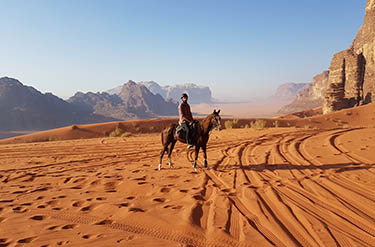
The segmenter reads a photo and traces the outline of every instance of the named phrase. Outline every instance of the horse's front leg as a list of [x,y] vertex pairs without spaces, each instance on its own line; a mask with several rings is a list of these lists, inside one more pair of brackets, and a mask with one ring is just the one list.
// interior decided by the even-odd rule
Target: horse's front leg
[[204,145],[203,144],[202,149],[204,153],[204,164],[205,168],[208,168],[207,155],[206,145]]
[[195,159],[193,165],[194,170],[196,171],[197,162],[199,153],[200,147],[201,146],[197,145],[195,147]]

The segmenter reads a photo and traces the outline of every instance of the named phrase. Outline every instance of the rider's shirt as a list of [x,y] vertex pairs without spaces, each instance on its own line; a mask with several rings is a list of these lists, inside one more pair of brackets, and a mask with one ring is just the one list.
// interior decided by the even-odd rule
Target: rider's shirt
[[179,116],[179,123],[181,124],[185,122],[189,122],[193,121],[193,119],[190,107],[188,103],[183,102],[178,106]]

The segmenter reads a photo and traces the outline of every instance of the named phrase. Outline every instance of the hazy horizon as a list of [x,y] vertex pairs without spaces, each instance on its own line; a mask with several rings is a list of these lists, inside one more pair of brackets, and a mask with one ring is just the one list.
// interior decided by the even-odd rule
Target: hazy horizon
[[17,0],[2,2],[0,53],[4,59],[0,60],[0,77],[7,76],[12,77],[43,92],[50,92],[62,98],[70,97],[77,91],[88,92],[106,91],[130,80],[139,81],[157,81],[161,86],[185,83],[193,83],[210,87],[214,98],[246,100],[272,95],[278,85],[289,82],[302,83],[311,82],[313,76],[327,69],[334,53],[349,47],[363,21],[365,2],[356,0],[308,1],[290,1],[286,4],[280,1],[272,1],[253,3],[246,1],[229,2],[225,1],[90,1],[36,1]]

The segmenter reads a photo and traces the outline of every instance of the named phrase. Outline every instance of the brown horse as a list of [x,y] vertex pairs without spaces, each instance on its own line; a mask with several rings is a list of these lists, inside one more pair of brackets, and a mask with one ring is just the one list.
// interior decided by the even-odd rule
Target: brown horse
[[[200,121],[201,122],[196,121],[195,128],[192,135],[192,142],[195,147],[195,159],[192,167],[196,170],[197,161],[200,148],[202,148],[204,155],[204,160],[205,168],[208,168],[206,148],[207,148],[207,143],[209,139],[210,132],[214,129],[220,130],[221,126],[221,118],[219,114],[221,110],[215,111],[210,114],[204,119]],[[171,168],[172,166],[171,159],[171,155],[174,147],[177,141],[184,143],[186,143],[186,138],[180,136],[176,133],[176,129],[179,124],[171,124],[162,131],[161,136],[163,148],[160,154],[160,160],[158,168],[160,171],[164,154],[164,153],[168,152],[168,163]]]

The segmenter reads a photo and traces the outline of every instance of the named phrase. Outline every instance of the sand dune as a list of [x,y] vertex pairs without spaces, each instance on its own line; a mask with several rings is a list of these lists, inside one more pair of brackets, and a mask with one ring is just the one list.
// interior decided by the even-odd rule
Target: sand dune
[[[69,140],[107,137],[115,128],[120,128],[123,132],[127,132],[135,135],[141,134],[160,133],[162,129],[170,124],[179,121],[175,118],[160,118],[162,119],[121,121],[123,122],[109,122],[96,124],[78,125],[69,126],[62,128],[43,131],[21,136],[0,140],[0,144],[8,144],[27,143],[53,141]],[[307,129],[331,129],[342,128],[365,127],[375,127],[375,103],[363,106],[344,110],[324,115],[318,113],[322,111],[318,109],[272,118],[266,118],[260,119],[266,122],[266,127],[274,127],[276,121],[279,127],[291,127]],[[259,120],[252,118],[240,118],[235,128],[243,128],[252,124],[250,123]],[[234,120],[230,118],[223,118],[223,128],[225,121]]]
[[0,145],[0,246],[7,246],[217,246],[375,246],[375,141],[375,127],[324,129],[275,128],[257,131],[250,129],[233,129],[213,132],[209,144],[208,153],[210,169],[199,168],[197,172],[193,171],[190,160],[193,153],[186,150],[185,145],[177,144],[173,157],[174,169],[164,165],[161,171],[156,170],[161,147],[159,133],[142,134],[124,138],[100,138],[19,144]]

